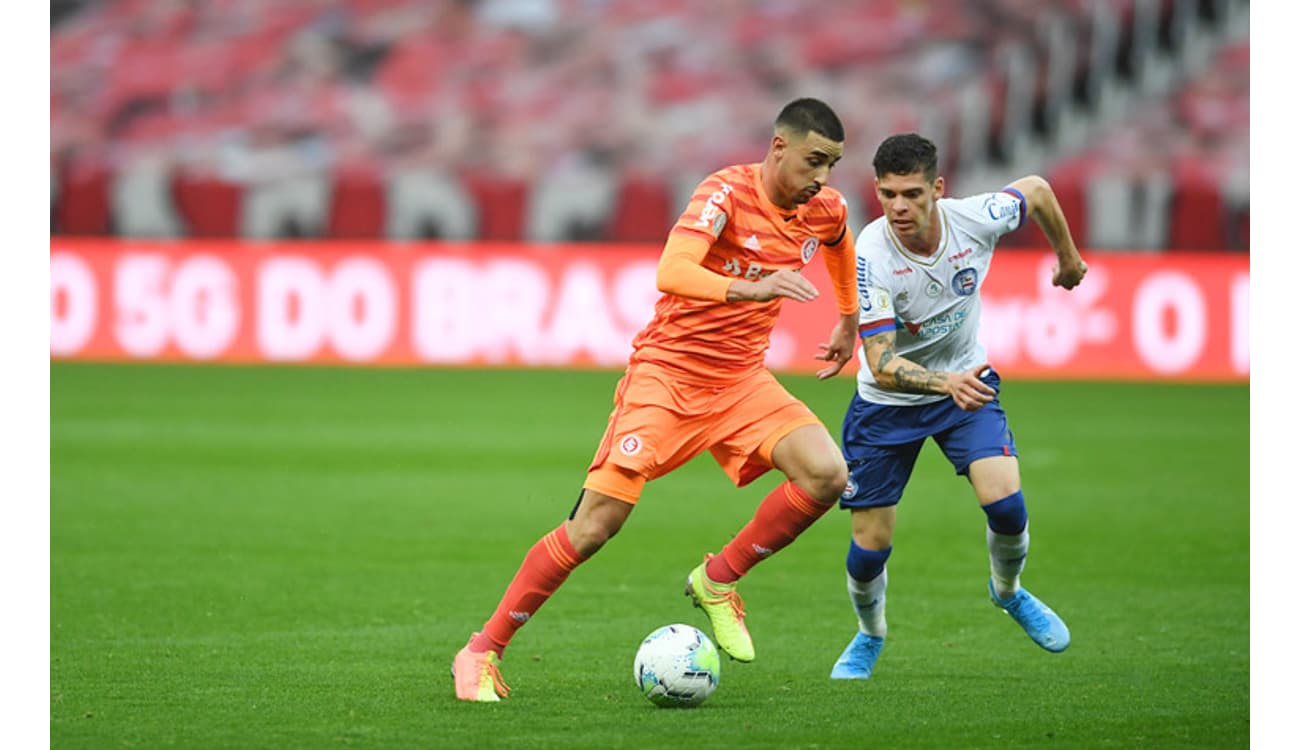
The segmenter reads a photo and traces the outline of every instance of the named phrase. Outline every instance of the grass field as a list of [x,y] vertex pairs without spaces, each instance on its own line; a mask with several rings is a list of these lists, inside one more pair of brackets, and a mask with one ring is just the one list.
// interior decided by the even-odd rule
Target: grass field
[[[987,601],[983,518],[966,486],[929,445],[902,504],[890,571],[890,639],[871,681],[845,684],[828,680],[830,666],[857,627],[843,587],[848,515],[835,510],[781,554],[757,568],[742,585],[759,657],[750,665],[724,661],[720,688],[701,709],[656,710],[633,687],[631,660],[641,638],[660,624],[706,622],[681,594],[684,574],[739,529],[777,476],[737,491],[706,457],[651,485],[627,527],[520,631],[503,665],[514,694],[500,705],[455,702],[448,670],[451,657],[491,611],[526,549],[568,513],[604,424],[620,373],[51,365],[50,736],[54,748],[481,748],[1246,747],[1249,743],[1249,392],[1245,386],[1006,383],[1002,398],[1016,432],[1034,541],[1023,581],[1070,623],[1074,644],[1060,656],[1040,650]],[[784,377],[785,384],[837,430],[853,381]]]

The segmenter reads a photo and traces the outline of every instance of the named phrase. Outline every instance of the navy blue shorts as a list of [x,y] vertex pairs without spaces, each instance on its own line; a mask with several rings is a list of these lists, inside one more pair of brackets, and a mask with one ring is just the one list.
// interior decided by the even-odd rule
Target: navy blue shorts
[[[915,406],[882,405],[865,401],[856,392],[845,415],[842,431],[842,447],[849,471],[848,485],[840,501],[840,508],[886,507],[899,503],[926,437],[934,439],[959,475],[967,474],[970,464],[979,459],[994,456],[1017,456],[1016,445],[1005,414],[997,398],[974,412],[962,411],[950,397],[931,404]],[[991,371],[981,380],[1000,391],[1000,377]]]

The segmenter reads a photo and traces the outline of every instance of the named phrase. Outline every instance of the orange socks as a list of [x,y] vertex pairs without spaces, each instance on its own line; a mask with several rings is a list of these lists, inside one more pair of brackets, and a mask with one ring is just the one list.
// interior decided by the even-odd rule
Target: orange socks
[[[476,652],[492,650],[500,657],[517,630],[524,625],[567,578],[570,572],[587,559],[577,554],[562,524],[533,544],[494,613],[480,632],[470,639],[469,649]],[[708,578],[717,583],[735,582],[760,561],[786,546],[834,505],[820,503],[788,480],[774,489],[760,504],[753,518],[720,553],[710,559],[706,571]]]
[[760,504],[753,519],[722,549],[721,553],[710,559],[706,569],[707,577],[717,583],[730,583],[736,581],[760,561],[785,547],[835,504],[821,504],[792,482],[786,481],[775,488]]
[[572,545],[562,524],[543,537],[530,549],[494,613],[484,626],[481,633],[470,640],[469,648],[473,651],[493,650],[500,656],[516,631],[521,628],[567,578],[570,572],[586,559],[580,556]]

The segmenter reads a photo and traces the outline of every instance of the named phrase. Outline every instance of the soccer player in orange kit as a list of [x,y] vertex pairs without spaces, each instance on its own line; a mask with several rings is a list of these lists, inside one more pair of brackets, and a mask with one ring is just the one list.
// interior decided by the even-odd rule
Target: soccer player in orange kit
[[738,661],[753,661],[754,652],[736,582],[759,562],[786,546],[836,503],[847,483],[847,467],[835,440],[809,408],[785,390],[763,364],[782,301],[810,302],[819,292],[800,272],[822,247],[840,316],[818,358],[827,361],[818,378],[834,377],[855,352],[858,321],[854,242],[843,197],[825,183],[844,150],[844,127],[828,104],[807,97],[789,103],[779,114],[764,162],[726,167],[704,179],[672,229],[658,264],[657,287],[663,292],[650,323],[635,337],[629,366],[617,386],[607,429],[591,464],[578,501],[568,519],[532,545],[492,616],[456,655],[452,667],[457,699],[496,702],[510,693],[498,669],[504,650],[514,635],[569,576],[623,526],[649,480],[665,475],[707,449],[739,488],[775,467],[788,478],[763,499],[752,519],[716,555],[709,554],[686,578],[686,592],[709,618],[719,648]]

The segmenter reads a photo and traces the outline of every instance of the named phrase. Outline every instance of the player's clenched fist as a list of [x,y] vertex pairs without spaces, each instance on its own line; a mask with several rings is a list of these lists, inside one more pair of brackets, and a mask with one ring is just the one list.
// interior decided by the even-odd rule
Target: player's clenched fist
[[996,390],[979,379],[979,374],[988,369],[989,365],[985,363],[969,370],[957,373],[948,373],[949,392],[957,406],[965,411],[974,411],[991,402],[996,395]]
[[1062,287],[1068,290],[1072,289],[1082,281],[1087,271],[1087,264],[1080,258],[1076,257],[1073,261],[1061,262],[1054,268],[1052,286]]

